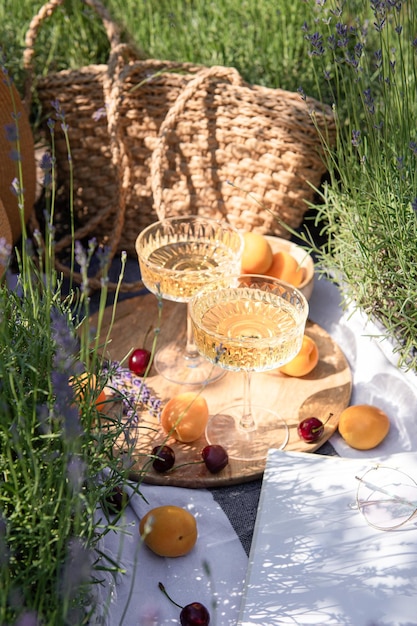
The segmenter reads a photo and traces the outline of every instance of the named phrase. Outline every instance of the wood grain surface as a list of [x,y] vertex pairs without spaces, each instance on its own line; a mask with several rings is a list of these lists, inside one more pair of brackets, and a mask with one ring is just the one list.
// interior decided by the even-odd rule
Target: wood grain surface
[[[284,450],[311,452],[317,450],[336,430],[340,414],[349,404],[352,385],[351,371],[343,353],[328,333],[315,323],[307,321],[306,333],[316,341],[319,351],[319,362],[311,373],[301,378],[291,378],[277,372],[263,373],[254,373],[252,383],[252,401],[279,411],[289,426],[289,440]],[[263,475],[265,461],[247,462],[232,459],[224,470],[216,475],[210,474],[203,463],[193,463],[164,474],[156,473],[151,466],[149,455],[154,446],[167,443],[175,450],[177,465],[201,460],[201,451],[207,443],[204,436],[191,444],[183,444],[166,435],[160,427],[157,418],[147,413],[142,415],[138,425],[132,435],[135,439],[133,477],[155,485],[172,485],[191,488],[216,487],[247,482]],[[127,368],[127,357],[131,350],[140,347],[151,348],[155,328],[159,326],[158,347],[172,341],[185,342],[186,316],[186,305],[167,301],[163,302],[161,322],[158,322],[157,300],[152,293],[118,302],[114,323],[111,328],[106,357],[112,360],[122,361]],[[211,415],[241,401],[243,389],[242,375],[238,372],[227,372],[223,378],[206,386],[201,392],[207,401]],[[330,412],[332,416],[325,426],[324,436],[316,443],[309,444],[301,440],[297,433],[297,425],[304,417],[315,416],[325,420]],[[170,383],[152,370],[146,381],[147,385],[163,402],[191,388]],[[112,312],[110,306],[105,312],[100,335],[104,338],[110,329]],[[98,322],[94,315],[91,319],[92,326]]]

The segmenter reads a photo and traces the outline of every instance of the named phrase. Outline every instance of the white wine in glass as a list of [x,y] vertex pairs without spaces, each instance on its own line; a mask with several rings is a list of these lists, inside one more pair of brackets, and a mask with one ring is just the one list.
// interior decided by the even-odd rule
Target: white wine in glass
[[195,343],[200,353],[212,363],[228,370],[243,371],[245,383],[242,405],[227,407],[209,420],[206,431],[207,443],[223,445],[231,458],[250,461],[265,459],[269,448],[283,448],[288,440],[288,428],[285,422],[276,412],[265,407],[252,405],[250,392],[251,372],[261,372],[277,368],[294,358],[301,348],[308,311],[308,304],[302,293],[290,285],[277,279],[258,275],[242,275],[229,278],[229,284],[215,288],[209,285],[193,297],[190,303],[190,311]]
[[[153,293],[164,299],[188,303],[192,296],[210,281],[217,281],[219,285],[229,275],[240,271],[241,258],[243,250],[243,236],[229,224],[213,219],[197,216],[189,216],[181,218],[168,218],[150,225],[141,232],[135,242],[143,284]],[[189,315],[187,315],[187,342],[183,346],[174,341],[167,346],[160,349],[155,356],[154,364],[157,371],[168,380],[177,384],[198,385],[216,380],[224,374],[224,370],[211,364],[205,359],[201,357],[195,346]]]

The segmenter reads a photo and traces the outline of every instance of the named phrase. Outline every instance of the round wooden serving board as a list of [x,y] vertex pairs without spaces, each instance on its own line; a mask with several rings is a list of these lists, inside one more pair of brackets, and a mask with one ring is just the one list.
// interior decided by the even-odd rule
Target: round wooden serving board
[[[319,362],[311,373],[301,378],[290,378],[276,371],[268,373],[254,373],[251,386],[253,403],[265,405],[278,411],[287,422],[290,435],[285,450],[311,452],[317,450],[336,430],[340,414],[349,404],[352,385],[351,371],[343,353],[326,331],[312,321],[307,321],[306,333],[317,342],[319,353]],[[148,456],[154,446],[168,443],[176,452],[176,465],[201,460],[201,451],[207,443],[204,436],[191,444],[183,444],[166,435],[161,429],[157,418],[147,413],[142,415],[134,436],[136,440],[134,455],[135,463],[131,477],[156,485],[170,485],[193,488],[216,487],[241,483],[258,478],[264,473],[265,461],[247,462],[231,459],[227,467],[218,474],[210,474],[203,463],[188,465],[162,475],[154,471]],[[110,333],[111,340],[107,345],[107,358],[121,362],[127,367],[126,358],[133,348],[144,347],[150,349],[153,339],[153,329],[159,326],[157,299],[151,294],[123,300],[117,304],[115,320]],[[239,403],[242,397],[243,381],[240,372],[227,372],[221,379],[206,386],[201,393],[206,399],[212,416],[228,406]],[[164,300],[157,347],[173,341],[185,343],[186,305]],[[297,424],[306,417],[315,416],[325,420],[331,412],[331,417],[325,427],[324,435],[317,443],[309,444],[301,440],[297,433]],[[184,391],[199,388],[172,384],[152,370],[145,382],[152,392],[164,402]],[[105,310],[100,336],[105,339],[111,324],[112,306]],[[93,326],[97,323],[97,317],[93,316],[90,321]]]

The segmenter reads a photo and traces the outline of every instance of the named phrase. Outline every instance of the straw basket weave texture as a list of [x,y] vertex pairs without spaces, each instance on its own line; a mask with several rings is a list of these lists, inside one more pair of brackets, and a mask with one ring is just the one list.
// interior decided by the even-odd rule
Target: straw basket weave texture
[[[331,109],[312,99],[305,102],[296,93],[246,84],[235,68],[198,66],[188,63],[140,59],[129,45],[120,43],[119,30],[98,0],[80,0],[94,9],[103,21],[110,43],[110,55],[107,65],[92,65],[75,70],[66,70],[48,75],[35,86],[46,119],[55,116],[51,101],[59,101],[68,125],[74,171],[75,208],[78,226],[77,237],[94,236],[110,245],[112,253],[123,250],[135,256],[134,243],[139,232],[149,224],[165,217],[190,214],[199,214],[226,220],[237,228],[289,238],[282,221],[294,228],[299,226],[325,171],[317,126],[331,144],[335,137],[335,126]],[[50,0],[32,20],[26,36],[25,63],[28,76],[32,77],[36,37],[42,23],[63,0]],[[68,180],[68,156],[64,136],[61,140],[56,132],[57,172],[65,185]],[[64,240],[58,243],[57,252],[69,242]]]

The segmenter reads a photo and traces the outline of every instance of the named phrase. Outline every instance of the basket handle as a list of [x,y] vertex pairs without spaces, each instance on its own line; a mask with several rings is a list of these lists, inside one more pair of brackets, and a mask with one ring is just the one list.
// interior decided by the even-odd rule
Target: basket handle
[[164,219],[166,215],[165,207],[162,201],[162,165],[163,159],[166,149],[166,139],[169,132],[174,126],[178,118],[184,110],[188,101],[192,99],[201,85],[213,78],[217,78],[228,81],[231,84],[239,87],[246,84],[242,77],[236,69],[232,67],[212,66],[213,67],[204,68],[189,82],[170,109],[167,114],[159,129],[156,146],[153,151],[151,161],[151,184],[155,210],[159,219]]
[[[66,0],[48,0],[40,9],[37,14],[33,17],[30,23],[25,36],[25,47],[23,53],[23,67],[25,71],[24,100],[27,111],[30,108],[34,71],[33,61],[35,52],[35,45],[40,28],[43,22],[51,16],[59,6],[63,5]],[[92,8],[101,19],[110,44],[110,50],[114,50],[120,42],[120,32],[119,28],[112,19],[107,9],[103,6],[99,0],[79,0],[84,4]]]

